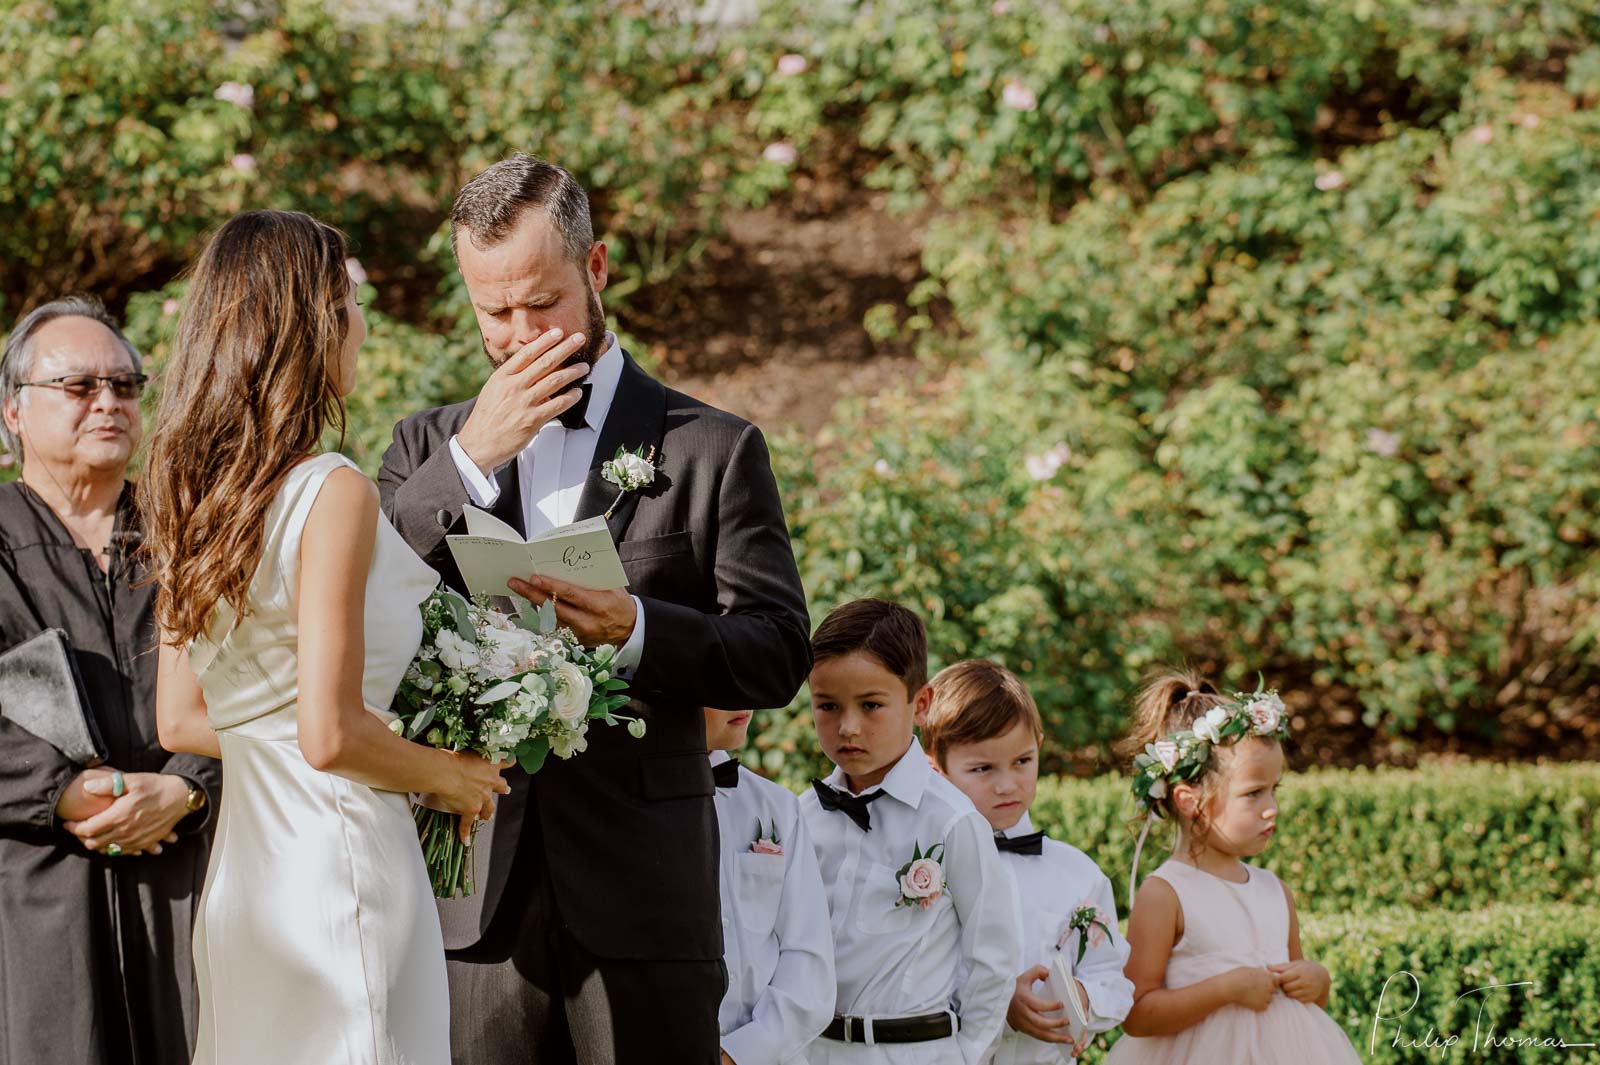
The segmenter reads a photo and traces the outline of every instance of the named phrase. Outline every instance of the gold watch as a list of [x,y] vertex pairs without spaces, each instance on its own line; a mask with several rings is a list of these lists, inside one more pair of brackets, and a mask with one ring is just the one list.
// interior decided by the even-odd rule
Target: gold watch
[[207,800],[206,794],[201,788],[191,785],[187,792],[185,807],[187,812],[194,812],[202,808]]

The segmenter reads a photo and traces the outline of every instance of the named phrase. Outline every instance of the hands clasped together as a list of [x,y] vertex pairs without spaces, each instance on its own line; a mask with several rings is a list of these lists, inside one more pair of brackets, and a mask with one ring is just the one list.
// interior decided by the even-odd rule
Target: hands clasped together
[[[86,849],[113,856],[132,856],[161,853],[164,844],[176,843],[175,825],[190,812],[188,804],[189,784],[183,777],[159,773],[123,773],[108,767],[86,769],[69,784],[57,801],[56,814],[65,829],[77,837]],[[117,781],[122,781],[122,791],[118,792]]]
[[1264,968],[1240,967],[1226,975],[1232,980],[1235,989],[1234,1002],[1257,1012],[1266,1011],[1276,993],[1281,992],[1293,1000],[1305,1003],[1320,1003],[1325,1001],[1331,989],[1331,978],[1327,970],[1318,963],[1302,960],[1270,965]]

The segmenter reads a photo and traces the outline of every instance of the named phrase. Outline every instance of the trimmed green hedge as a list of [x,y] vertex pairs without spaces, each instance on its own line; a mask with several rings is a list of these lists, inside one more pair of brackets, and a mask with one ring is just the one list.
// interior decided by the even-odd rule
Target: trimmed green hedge
[[[1573,903],[1593,901],[1600,878],[1593,844],[1600,826],[1600,766],[1589,764],[1508,766],[1481,765],[1434,765],[1418,770],[1315,771],[1287,776],[1280,790],[1282,828],[1261,861],[1293,888],[1301,912],[1320,914],[1369,913],[1393,907],[1460,912],[1498,903]],[[1134,840],[1130,830],[1132,806],[1123,778],[1105,777],[1091,780],[1053,779],[1041,781],[1032,816],[1037,826],[1087,852],[1114,882],[1120,914],[1127,915],[1126,887]],[[1141,875],[1149,875],[1170,849],[1170,828],[1154,831],[1141,860]]]
[[[1345,1028],[1362,1060],[1377,1063],[1452,1063],[1487,1060],[1542,1061],[1588,1061],[1584,1051],[1537,1048],[1537,1044],[1487,1044],[1485,1040],[1566,1040],[1569,1044],[1600,1043],[1600,953],[1593,948],[1600,935],[1600,909],[1587,905],[1517,905],[1499,905],[1468,913],[1390,910],[1377,914],[1324,914],[1303,920],[1302,941],[1305,954],[1328,968],[1334,980],[1329,1013]],[[1110,1042],[1100,1041],[1082,1060],[1100,1062]],[[1492,985],[1524,982],[1530,985],[1479,991]]]

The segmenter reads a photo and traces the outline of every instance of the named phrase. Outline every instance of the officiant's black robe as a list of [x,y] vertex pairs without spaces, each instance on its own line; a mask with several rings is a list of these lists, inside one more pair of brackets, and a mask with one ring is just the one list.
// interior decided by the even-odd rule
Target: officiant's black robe
[[221,764],[207,757],[168,754],[158,742],[154,701],[156,673],[152,585],[135,588],[128,555],[138,538],[130,485],[123,493],[109,572],[103,572],[43,501],[19,483],[0,485],[0,653],[51,626],[63,630],[72,644],[89,703],[109,752],[108,765],[126,772],[174,772],[207,791],[207,805],[178,824],[179,841],[158,855],[112,858],[90,853],[55,821],[54,806],[62,790],[81,771],[53,747],[0,716],[0,1065],[184,1065],[192,1057],[196,996],[191,954],[191,928],[208,858],[210,812],[220,798]]

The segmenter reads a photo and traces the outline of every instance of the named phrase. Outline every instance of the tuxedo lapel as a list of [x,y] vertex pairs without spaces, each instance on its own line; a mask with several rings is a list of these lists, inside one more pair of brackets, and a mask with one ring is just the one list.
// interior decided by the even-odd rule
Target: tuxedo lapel
[[[655,449],[654,463],[660,465],[660,450],[664,427],[666,393],[664,387],[644,371],[624,352],[625,363],[610,407],[603,425],[573,520],[581,521],[604,513],[618,497],[619,487],[603,479],[602,465],[614,457],[619,447],[632,451],[642,448],[647,456]],[[614,540],[620,543],[641,492],[624,493],[606,522]]]

